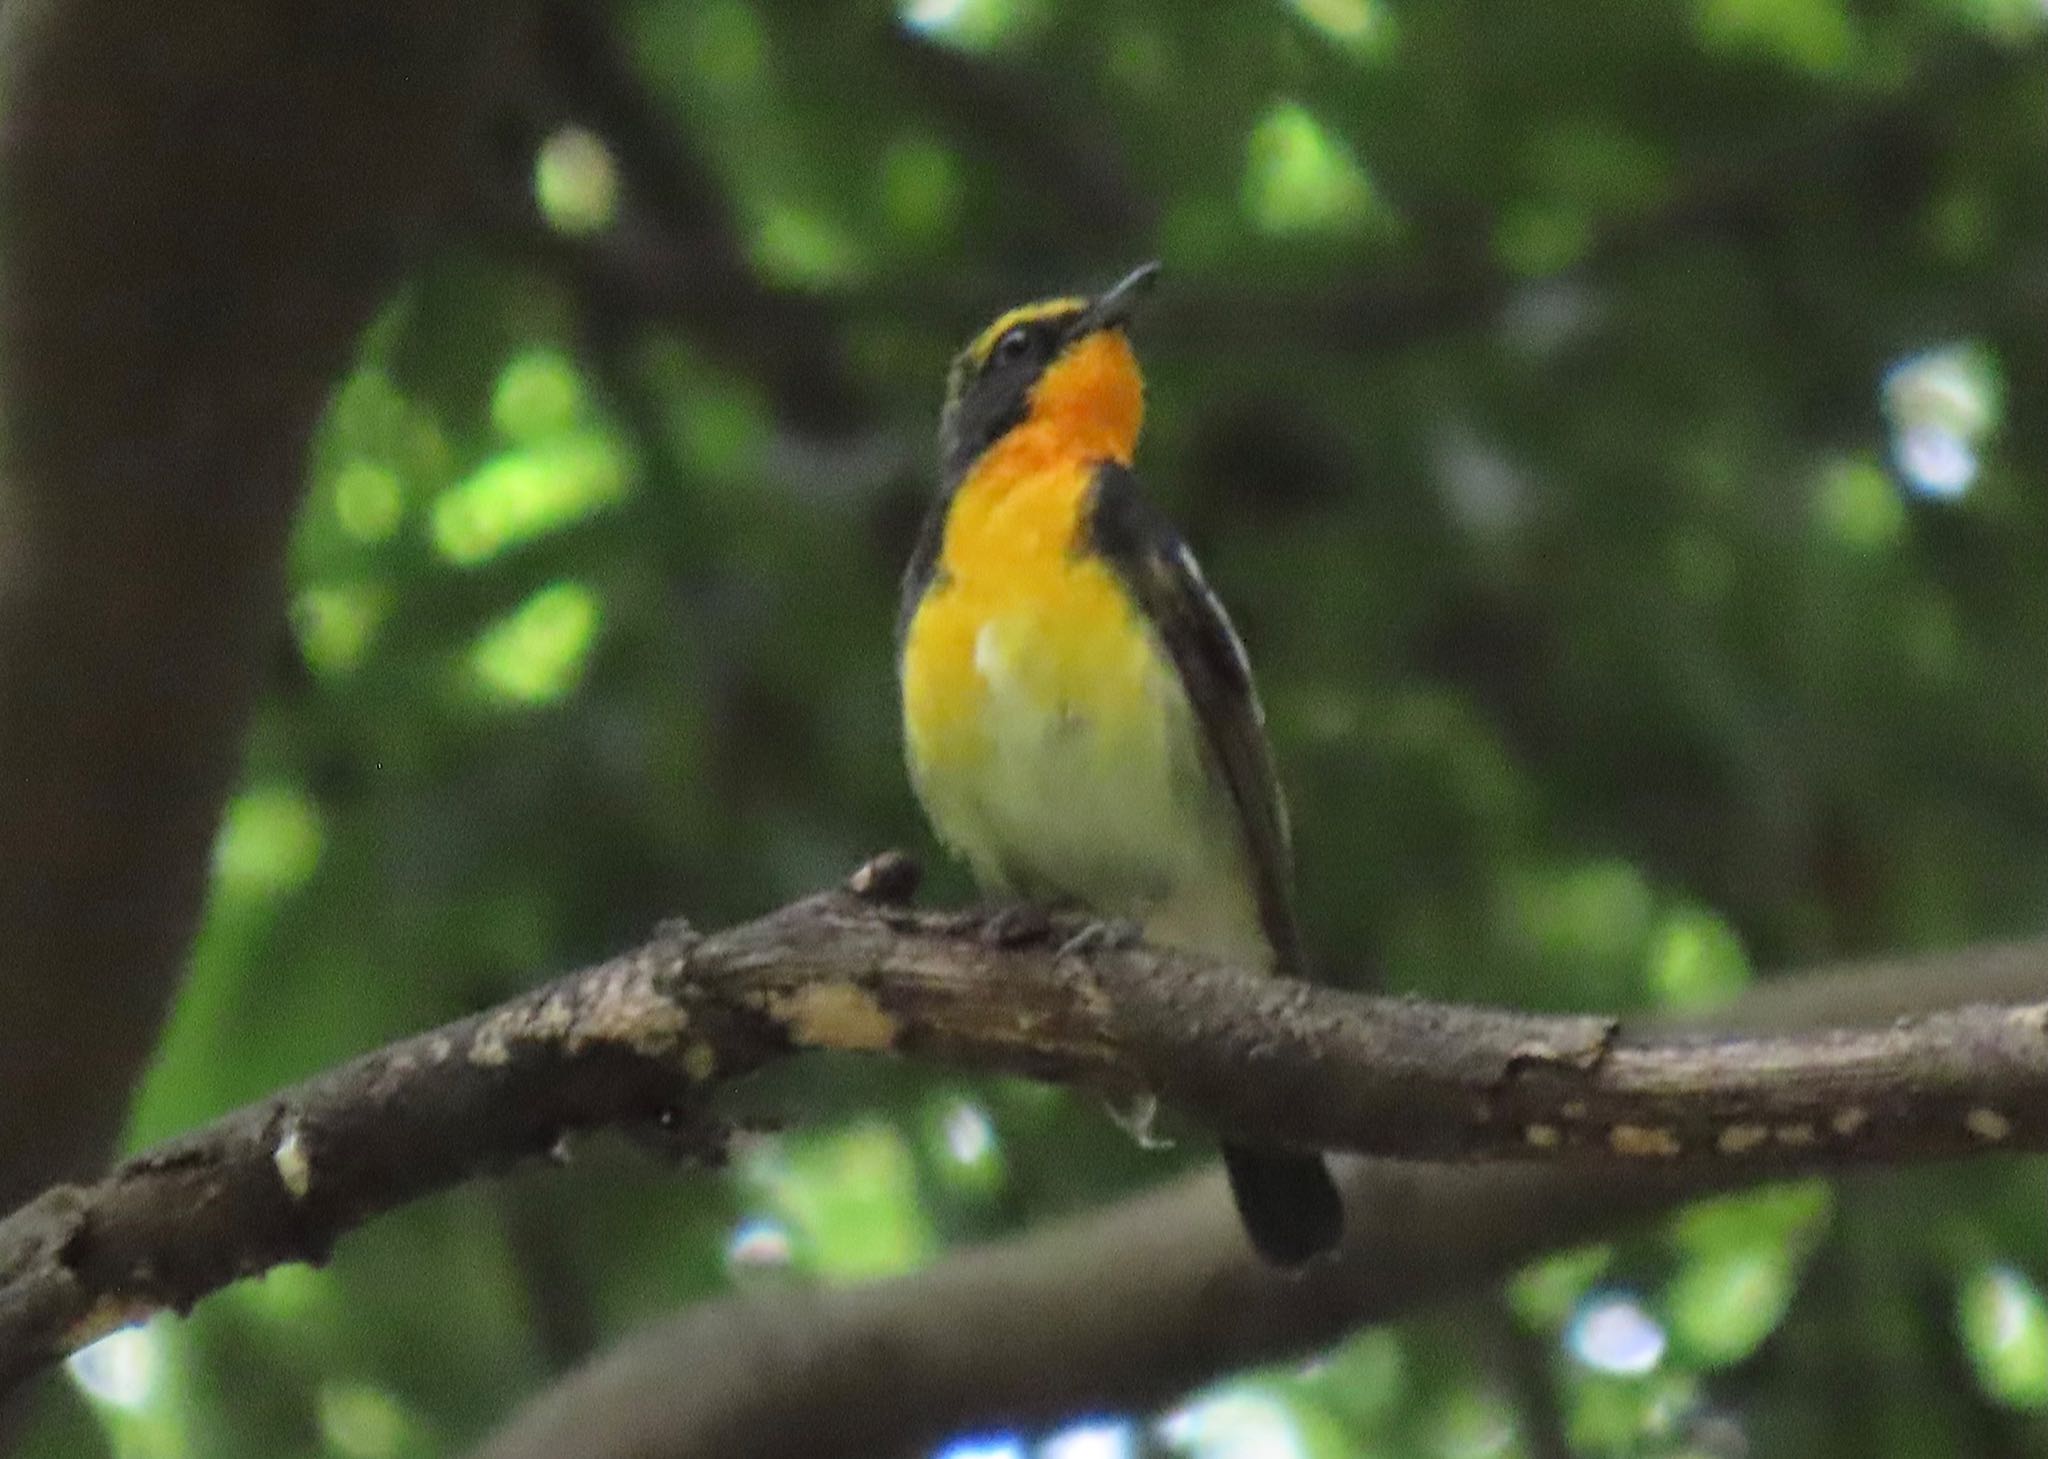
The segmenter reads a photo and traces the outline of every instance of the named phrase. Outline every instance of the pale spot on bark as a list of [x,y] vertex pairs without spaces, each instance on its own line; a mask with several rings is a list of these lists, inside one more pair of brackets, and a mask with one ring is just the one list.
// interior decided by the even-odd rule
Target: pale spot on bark
[[1595,1068],[1605,1055],[1612,1032],[1612,1025],[1603,1023],[1589,1031],[1583,1042],[1576,1044],[1560,1044],[1546,1037],[1534,1037],[1523,1040],[1510,1049],[1508,1056],[1511,1063],[1528,1062],[1563,1065],[1580,1069]]
[[469,1062],[480,1067],[500,1067],[510,1062],[510,1037],[522,1020],[515,1012],[505,1012],[493,1016],[480,1027],[472,1041],[468,1056]]
[[1768,1141],[1770,1134],[1768,1127],[1758,1124],[1737,1124],[1724,1128],[1717,1140],[1717,1147],[1722,1154],[1739,1155],[1753,1151]]
[[1672,1157],[1681,1153],[1682,1146],[1675,1132],[1667,1128],[1625,1124],[1613,1126],[1609,1133],[1609,1143],[1616,1153],[1634,1157]]
[[648,975],[629,967],[617,967],[585,977],[572,991],[556,992],[537,1004],[522,1002],[488,1017],[473,1037],[467,1058],[480,1067],[499,1067],[509,1062],[514,1046],[521,1043],[558,1044],[571,1056],[601,1044],[619,1045],[645,1057],[658,1058],[673,1053],[688,1022],[687,1013],[657,991]]
[[804,1047],[875,1051],[891,1049],[898,1031],[896,1023],[870,994],[847,984],[820,984],[769,997],[767,1012],[785,1027],[793,1041]]
[[310,1156],[299,1128],[290,1124],[272,1151],[272,1162],[281,1182],[288,1193],[294,1200],[303,1200],[309,1193],[312,1180],[312,1168]]
[[1562,1137],[1560,1132],[1554,1125],[1534,1123],[1527,1126],[1524,1131],[1524,1137],[1527,1144],[1533,1148],[1546,1150],[1555,1148],[1561,1144]]
[[1997,1110],[1987,1107],[1978,1107],[1970,1110],[1965,1117],[1965,1125],[1971,1134],[1984,1141],[1994,1143],[2003,1141],[2010,1136],[2012,1128],[2010,1120]]
[[550,997],[535,1013],[531,1021],[531,1027],[534,1034],[541,1037],[558,1037],[569,1029],[572,1016],[572,1009],[567,997],[557,994]]
[[1836,1134],[1845,1138],[1853,1136],[1867,1124],[1869,1119],[1868,1111],[1860,1107],[1850,1106],[1838,1111],[1831,1120],[1831,1126]]
[[1568,1102],[1561,1106],[1560,1113],[1562,1117],[1568,1120],[1581,1120],[1585,1118],[1588,1112],[1588,1107],[1584,1101],[1575,1100]]
[[2048,1004],[2033,1004],[2013,1008],[2005,1015],[2008,1022],[2016,1027],[2037,1035],[2048,1034]]
[[674,1052],[689,1021],[686,1012],[657,991],[648,975],[632,968],[619,968],[587,980],[580,993],[580,1005],[568,1025],[566,1047],[572,1055],[595,1043],[620,1044],[646,1057],[660,1057]]
[[1814,1126],[1808,1122],[1798,1122],[1779,1126],[1774,1132],[1775,1138],[1779,1144],[1789,1148],[1807,1148],[1817,1144],[1818,1136]]
[[708,1082],[718,1070],[716,1052],[709,1042],[699,1041],[690,1045],[684,1053],[683,1062],[684,1072],[690,1080],[699,1084]]

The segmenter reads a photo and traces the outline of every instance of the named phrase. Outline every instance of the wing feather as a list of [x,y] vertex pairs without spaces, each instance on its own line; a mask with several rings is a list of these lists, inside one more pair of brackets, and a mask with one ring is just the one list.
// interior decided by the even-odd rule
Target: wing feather
[[1292,858],[1287,814],[1246,652],[1225,611],[1171,523],[1146,500],[1132,471],[1106,462],[1098,469],[1087,524],[1090,545],[1109,563],[1151,622],[1180,678],[1197,721],[1210,767],[1225,787],[1237,813],[1261,924],[1281,973],[1297,977],[1306,975],[1292,900]]

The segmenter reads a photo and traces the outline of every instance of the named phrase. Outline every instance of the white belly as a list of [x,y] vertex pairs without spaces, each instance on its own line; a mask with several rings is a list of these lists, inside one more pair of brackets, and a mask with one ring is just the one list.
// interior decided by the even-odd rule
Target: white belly
[[1191,710],[1175,674],[1149,642],[1142,645],[1120,682],[1098,685],[1102,692],[1054,698],[1043,693],[1046,679],[1027,658],[1038,639],[1027,626],[998,619],[984,625],[975,642],[974,665],[985,686],[989,752],[946,810],[932,807],[944,834],[970,859],[982,881],[1027,897],[1079,905],[1102,915],[1133,918],[1159,939],[1257,963],[1265,960],[1233,806],[1208,772]]

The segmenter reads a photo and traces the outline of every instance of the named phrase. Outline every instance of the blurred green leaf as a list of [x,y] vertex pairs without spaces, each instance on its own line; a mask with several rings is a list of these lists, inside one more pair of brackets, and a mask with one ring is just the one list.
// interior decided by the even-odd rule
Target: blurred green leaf
[[1747,1249],[1734,1249],[1693,1258],[1680,1268],[1667,1286],[1661,1300],[1680,1356],[1707,1369],[1729,1366],[1744,1359],[1779,1326],[1792,1299],[1797,1279],[1792,1261],[1783,1250],[1760,1245]]
[[542,143],[535,162],[534,195],[547,222],[563,233],[576,235],[600,232],[611,224],[618,211],[620,186],[615,162],[603,139],[584,128],[573,126],[557,130]]
[[469,567],[619,502],[632,482],[628,460],[610,436],[593,431],[560,436],[496,456],[470,477],[441,494],[432,507],[432,527],[435,546],[452,563]]
[[1826,1182],[1811,1180],[1770,1186],[1743,1193],[1700,1201],[1686,1207],[1674,1221],[1673,1237],[1681,1249],[1698,1256],[1718,1256],[1737,1250],[1809,1242],[1823,1232],[1832,1212],[1833,1196]]
[[1649,966],[1651,983],[1663,1005],[1678,1010],[1697,1010],[1727,1003],[1747,985],[1753,974],[1740,942],[1722,919],[1702,909],[1679,907],[1661,916],[1650,943]]
[[1375,219],[1381,211],[1364,171],[1346,146],[1324,128],[1306,106],[1296,102],[1282,102],[1260,119],[1249,140],[1243,205],[1255,226],[1273,234],[1355,233]]
[[537,704],[555,700],[572,691],[580,681],[584,665],[601,623],[602,609],[594,592],[580,583],[557,583],[541,590],[507,617],[489,628],[477,641],[470,657],[475,671],[485,688],[494,696],[516,703]]
[[1699,28],[1704,39],[1712,45],[1736,51],[1753,50],[1817,74],[1836,74],[1846,69],[1855,54],[1857,35],[1848,10],[1839,0],[1696,0]]
[[249,788],[231,800],[214,850],[218,892],[225,897],[284,893],[302,884],[315,872],[321,853],[323,837],[318,810],[300,791],[290,785],[274,784]]
[[2033,1411],[2048,1410],[2048,1304],[2033,1281],[2011,1266],[1995,1265],[1977,1270],[1962,1283],[1957,1295],[1957,1320],[1964,1347],[1978,1380],[1987,1394],[2011,1408]]
[[1516,1314],[1530,1327],[1544,1329],[1561,1328],[1571,1313],[1610,1267],[1614,1254],[1610,1246],[1598,1245],[1563,1251],[1527,1266],[1510,1281],[1507,1292]]
[[828,1278],[844,1280],[894,1275],[923,1264],[935,1249],[935,1237],[918,1198],[915,1167],[899,1133],[879,1123],[856,1123],[837,1132],[788,1137],[772,1153],[750,1166],[751,1177],[795,1235],[797,1262],[802,1268]]

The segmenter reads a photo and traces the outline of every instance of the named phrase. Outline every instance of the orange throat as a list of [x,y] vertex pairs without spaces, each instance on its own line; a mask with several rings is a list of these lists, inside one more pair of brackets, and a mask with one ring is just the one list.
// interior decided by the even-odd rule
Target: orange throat
[[1069,346],[1046,370],[1031,392],[1025,421],[993,449],[998,452],[1014,441],[1026,447],[1026,438],[1043,439],[1047,445],[1083,460],[1109,460],[1129,465],[1143,421],[1143,383],[1134,354],[1122,329],[1103,329]]
[[957,571],[966,556],[1010,559],[1065,552],[1071,547],[1096,466],[1106,461],[1129,466],[1143,420],[1143,384],[1129,344],[1120,330],[1105,330],[1076,343],[1048,368],[1031,393],[1025,419],[989,448],[960,481],[950,513],[942,562]]

